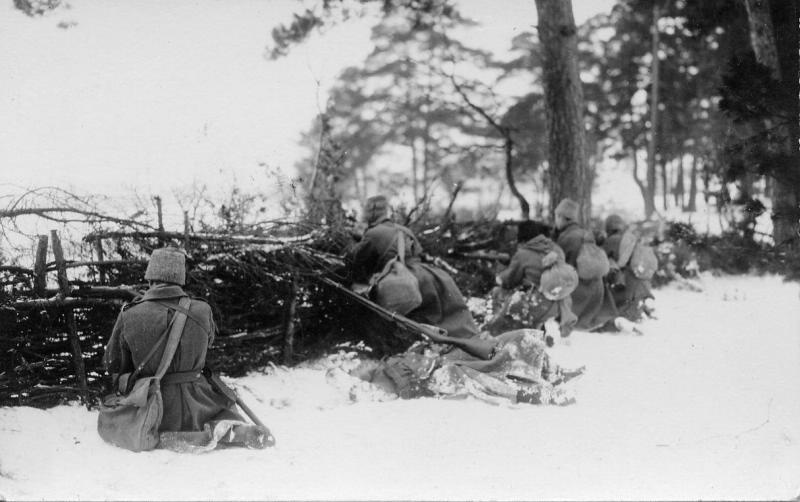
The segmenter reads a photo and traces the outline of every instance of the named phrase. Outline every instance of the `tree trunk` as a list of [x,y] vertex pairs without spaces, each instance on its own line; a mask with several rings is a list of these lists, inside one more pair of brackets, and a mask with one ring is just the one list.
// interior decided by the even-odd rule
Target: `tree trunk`
[[418,166],[418,158],[416,144],[416,137],[412,136],[411,140],[412,160],[412,189],[414,204],[418,203],[419,197],[419,193]]
[[[643,198],[645,219],[650,220],[655,211],[655,195],[654,184],[649,181],[647,185],[639,178],[638,171],[638,153],[636,149],[632,149],[633,173],[633,178],[639,189]],[[651,178],[647,175],[648,180]]]
[[361,175],[361,170],[357,168],[353,168],[353,174],[352,179],[353,177],[354,191],[356,200],[360,201],[364,201],[366,197],[364,196],[364,192],[361,185],[363,179]]
[[676,166],[676,180],[674,184],[674,202],[676,208],[684,208],[684,195],[685,191],[684,186],[684,155],[681,154]]
[[511,192],[518,199],[520,206],[522,220],[528,220],[530,217],[530,208],[529,204],[523,195],[519,191],[516,186],[515,180],[513,174],[513,141],[510,132],[507,131],[504,145],[504,149],[506,158],[505,171],[507,182]]
[[709,167],[704,164],[703,177],[703,182],[704,188],[703,190],[704,202],[707,208],[710,198],[710,184],[711,178],[710,171]]
[[[769,0],[744,0],[748,15],[749,28],[751,44],[758,62],[772,70],[772,76],[776,81],[781,81],[781,74],[776,43],[770,9],[770,4]],[[795,19],[795,28],[797,23]]]
[[692,164],[690,173],[690,177],[689,198],[688,203],[685,207],[685,211],[690,212],[696,212],[697,180],[697,158],[694,153],[692,156]]
[[571,0],[536,0],[538,16],[538,30],[543,52],[543,78],[548,141],[549,187],[551,212],[565,196],[573,199],[581,206],[580,217],[582,222],[588,219],[587,201],[590,187],[586,186],[585,134],[583,116],[583,93],[578,69],[577,52],[577,32],[574,20]]
[[[659,89],[659,60],[658,54],[659,42],[659,38],[658,21],[660,17],[660,8],[656,1],[653,6],[652,41],[651,85],[650,100],[650,135],[648,145],[647,172],[647,183],[648,187],[653,193],[653,198],[655,198],[656,183],[656,166],[658,119]],[[666,199],[664,203],[666,208]]]
[[[427,115],[425,118],[425,123],[423,131],[423,151],[421,184],[422,188],[422,198],[426,197],[428,190],[429,166],[430,135],[430,126]],[[421,202],[418,198],[417,203]]]
[[668,210],[669,187],[668,164],[667,160],[666,161],[661,162],[661,174],[662,196],[662,205],[665,212]]
[[779,0],[771,6],[768,0],[745,0],[748,16],[751,44],[758,61],[772,70],[772,77],[788,89],[788,94],[793,97],[791,110],[784,110],[788,116],[786,142],[782,152],[792,159],[786,166],[773,173],[772,201],[773,239],[776,245],[796,246],[800,241],[798,237],[800,213],[800,151],[797,146],[800,138],[800,124],[797,119],[800,112],[800,103],[796,98],[800,89],[798,81],[798,53],[799,45],[797,23],[798,7],[797,2]]

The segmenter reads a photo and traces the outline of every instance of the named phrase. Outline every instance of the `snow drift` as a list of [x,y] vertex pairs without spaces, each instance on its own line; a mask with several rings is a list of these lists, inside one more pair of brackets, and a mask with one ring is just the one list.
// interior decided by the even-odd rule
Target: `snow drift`
[[132,453],[107,445],[96,435],[96,412],[74,405],[42,410],[24,407],[0,409],[0,496],[10,499],[140,500],[321,499],[786,499],[800,495],[800,316],[798,286],[775,277],[706,277],[702,294],[671,288],[657,291],[659,319],[645,322],[646,336],[577,333],[551,350],[555,361],[566,366],[587,365],[586,375],[570,384],[578,402],[572,406],[492,405],[474,400],[395,400],[333,369],[350,363],[346,352],[293,369],[271,368],[229,382],[276,435],[277,447],[266,450],[225,449],[195,456],[164,451]]

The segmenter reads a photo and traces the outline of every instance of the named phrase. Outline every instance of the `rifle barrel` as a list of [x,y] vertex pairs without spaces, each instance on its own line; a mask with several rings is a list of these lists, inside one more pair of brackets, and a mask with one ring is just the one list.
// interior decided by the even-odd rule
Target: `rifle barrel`
[[267,428],[254,413],[242,400],[236,393],[236,403],[253,422],[254,424],[263,427]]
[[420,324],[398,313],[390,311],[340,284],[326,277],[318,277],[319,279],[330,286],[342,292],[349,297],[388,321],[393,322],[405,329],[423,335],[427,335],[431,330],[435,330],[438,335],[447,336],[447,331],[439,327]]

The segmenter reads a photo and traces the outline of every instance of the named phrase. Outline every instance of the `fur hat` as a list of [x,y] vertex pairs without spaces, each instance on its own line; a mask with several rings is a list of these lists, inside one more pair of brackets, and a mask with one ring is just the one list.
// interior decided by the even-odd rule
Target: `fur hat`
[[605,229],[606,233],[610,234],[614,232],[621,232],[625,230],[626,226],[625,222],[619,215],[615,214],[611,214],[606,218],[605,223]]
[[186,272],[185,267],[185,255],[183,251],[175,247],[166,247],[154,250],[150,258],[145,274],[145,279],[149,281],[157,281],[184,285]]
[[377,195],[368,198],[364,206],[363,219],[367,224],[372,224],[384,217],[388,215],[389,206],[387,197],[383,195]]
[[555,210],[555,214],[559,215],[568,220],[573,221],[577,221],[578,219],[579,207],[578,203],[568,198],[564,198],[558,205]]

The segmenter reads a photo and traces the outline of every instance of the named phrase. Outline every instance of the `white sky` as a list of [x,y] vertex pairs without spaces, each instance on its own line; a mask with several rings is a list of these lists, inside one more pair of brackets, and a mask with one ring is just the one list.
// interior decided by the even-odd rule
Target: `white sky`
[[[14,9],[12,0],[1,0],[0,21],[0,195],[13,191],[7,184],[26,186],[50,185],[113,196],[123,203],[134,191],[146,197],[192,185],[195,181],[224,192],[235,183],[245,187],[274,183],[260,163],[283,169],[290,177],[301,152],[297,144],[300,132],[309,126],[338,72],[347,65],[359,64],[370,49],[368,20],[348,23],[293,49],[290,56],[275,62],[263,58],[273,26],[291,19],[291,13],[315,2],[234,0],[220,1],[172,1],[70,0],[71,9],[60,9],[43,18],[31,19]],[[504,52],[514,35],[536,24],[535,3],[531,0],[464,0],[459,3],[464,13],[483,23],[469,39],[472,44]],[[611,7],[613,0],[573,0],[577,23]],[[78,23],[68,30],[55,27],[61,20]]]

